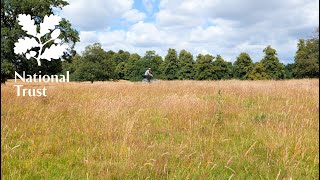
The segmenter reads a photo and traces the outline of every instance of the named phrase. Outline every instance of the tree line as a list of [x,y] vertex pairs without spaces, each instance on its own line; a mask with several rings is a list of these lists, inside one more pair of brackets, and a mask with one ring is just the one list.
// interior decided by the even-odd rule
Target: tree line
[[302,39],[299,41],[294,63],[285,65],[279,61],[276,50],[269,45],[263,51],[265,56],[258,62],[253,62],[249,54],[245,52],[240,53],[233,63],[225,61],[221,55],[213,56],[209,54],[199,54],[194,58],[192,54],[186,50],[182,50],[178,53],[175,49],[170,48],[167,53],[164,59],[153,51],[146,51],[145,55],[141,57],[138,53],[130,54],[129,52],[121,50],[117,52],[104,50],[99,43],[87,46],[82,55],[77,54],[69,61],[63,61],[62,66],[63,72],[68,71],[71,73],[71,80],[78,81],[96,81],[117,80],[121,79],[133,81],[139,81],[143,79],[143,75],[146,69],[150,67],[154,74],[154,78],[166,80],[225,80],[229,79],[252,80],[266,80],[271,79],[276,80],[298,78],[318,78],[319,70],[319,36],[307,40]]
[[[144,72],[148,67],[152,68],[155,79],[172,80],[225,80],[229,79],[252,80],[266,80],[271,79],[276,80],[298,78],[318,78],[319,70],[319,36],[308,39],[300,39],[297,45],[297,49],[294,63],[285,65],[279,61],[276,50],[269,45],[263,51],[265,56],[258,62],[253,62],[249,54],[245,52],[241,52],[233,63],[225,61],[221,55],[214,56],[209,54],[200,54],[195,57],[188,51],[182,49],[179,53],[174,49],[170,48],[167,53],[164,59],[153,51],[147,51],[143,57],[136,53],[130,54],[129,52],[121,50],[115,52],[111,50],[105,51],[99,43],[87,46],[81,55],[77,53],[64,61],[59,61],[51,65],[50,62],[44,64],[44,69],[40,70],[45,74],[56,74],[70,72],[70,77],[72,81],[100,81],[117,80],[142,81]],[[34,65],[28,68],[19,70],[32,74],[33,72],[37,73],[38,67]]]

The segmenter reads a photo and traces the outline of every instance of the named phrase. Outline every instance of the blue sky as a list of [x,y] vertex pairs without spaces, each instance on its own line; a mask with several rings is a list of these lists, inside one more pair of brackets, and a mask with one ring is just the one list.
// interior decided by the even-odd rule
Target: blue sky
[[263,56],[263,50],[268,44],[277,50],[280,61],[286,64],[293,62],[298,39],[311,37],[319,24],[319,1],[313,0],[271,0],[267,1],[255,0],[158,0],[67,0],[70,4],[57,14],[69,20],[75,28],[79,31],[81,42],[76,44],[76,49],[80,54],[86,46],[96,42],[101,43],[104,49],[116,51],[121,49],[142,55],[148,50],[155,50],[160,56],[165,56],[169,48],[175,48],[178,52],[183,49],[191,52],[195,56],[200,53],[208,53],[214,56],[220,54],[225,60],[233,62],[241,52],[247,52],[255,62],[260,61]]

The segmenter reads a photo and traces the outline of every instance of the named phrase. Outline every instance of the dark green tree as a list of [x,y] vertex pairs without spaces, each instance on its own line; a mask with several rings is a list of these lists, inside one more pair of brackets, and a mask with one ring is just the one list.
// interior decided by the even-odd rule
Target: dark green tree
[[167,55],[165,57],[164,61],[161,66],[161,70],[162,74],[161,77],[162,79],[173,80],[178,79],[178,70],[179,65],[178,61],[177,52],[175,49],[171,49],[171,47],[168,51]]
[[[12,77],[12,75],[14,72],[14,68],[13,64],[6,59],[2,59],[1,57],[1,83],[5,83],[6,82],[8,78]],[[1,53],[2,54],[2,50]],[[2,57],[2,55],[0,56]]]
[[154,78],[158,78],[161,73],[160,68],[160,66],[163,62],[162,57],[156,54],[155,51],[146,51],[145,55],[141,58],[138,54],[132,54],[129,58],[128,62],[125,66],[125,78],[132,81],[141,81],[145,72],[148,68],[152,68],[152,73],[153,71]]
[[248,77],[247,79],[252,80],[265,80],[270,79],[269,74],[268,76],[267,70],[264,66],[264,64],[260,62],[258,62],[254,64],[253,69],[249,72]]
[[119,50],[118,53],[112,53],[112,51],[109,51],[110,54],[113,54],[112,59],[113,63],[114,61],[116,66],[117,65],[122,62],[126,63],[129,60],[130,54],[129,52],[121,50]]
[[199,54],[195,63],[195,79],[200,80],[208,80],[217,79],[216,74],[213,73],[213,59],[216,58],[208,54],[205,55]]
[[119,79],[124,79],[125,74],[124,70],[125,72],[125,65],[128,61],[130,56],[130,53],[126,51],[120,50],[119,49],[118,53],[114,53],[112,57],[112,60],[116,67],[116,72],[118,80]]
[[217,55],[216,60],[212,62],[213,66],[213,76],[214,78],[219,80],[224,79],[230,79],[232,75],[232,63],[227,62],[220,56],[222,55]]
[[263,51],[265,54],[264,58],[261,61],[261,62],[266,69],[267,74],[270,79],[284,79],[285,69],[284,65],[283,64],[279,62],[276,51],[277,50],[273,49],[269,44]]
[[233,69],[233,73],[235,78],[242,80],[248,79],[248,75],[249,73],[252,69],[254,64],[253,64],[252,60],[248,54],[244,52],[243,52],[236,58],[238,59],[234,62]]
[[[146,51],[146,53],[144,57],[142,59],[144,62],[143,70],[146,71],[147,68],[151,68],[154,76],[154,78],[159,78],[159,77],[161,74],[161,69],[160,69],[163,62],[163,61],[162,57],[155,53],[157,52],[153,51]],[[143,73],[144,75],[144,72]]]
[[118,79],[125,79],[125,73],[126,69],[125,71],[125,66],[127,62],[120,62],[116,67],[115,72],[116,70],[117,78]]
[[293,64],[288,63],[290,64],[285,65],[285,79],[292,79],[293,78],[293,74],[294,64],[292,63]]
[[[318,35],[308,40],[300,39],[298,43],[298,48],[296,52],[295,59],[294,67],[293,71],[294,77],[299,78],[315,78],[319,77],[319,34]],[[318,34],[320,32],[317,30]]]
[[102,81],[116,79],[117,75],[115,71],[115,66],[111,59],[107,59],[107,52],[106,52],[101,48],[101,44],[97,43],[93,44],[86,47],[82,57],[78,62],[79,62],[79,64],[75,64],[76,69],[73,76],[77,81]]
[[128,61],[125,65],[125,74],[124,78],[127,80],[134,81],[138,81],[142,79],[142,73],[139,66],[141,59],[140,55],[139,55],[135,53],[133,54],[131,54]]
[[194,79],[195,72],[194,68],[194,64],[193,55],[185,50],[181,50],[179,56],[179,62],[178,66],[179,66],[178,74],[178,78],[182,80],[187,79]]
[[107,52],[107,59],[112,59],[113,57],[113,56],[117,53],[111,50],[110,50],[108,51]]

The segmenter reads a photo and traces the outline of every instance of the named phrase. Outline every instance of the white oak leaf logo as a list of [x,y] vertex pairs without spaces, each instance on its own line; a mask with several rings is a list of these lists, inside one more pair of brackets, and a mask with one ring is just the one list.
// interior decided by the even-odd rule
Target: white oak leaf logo
[[35,51],[30,51],[30,52],[25,54],[26,58],[29,59],[32,57],[33,57],[37,54],[36,53]]
[[52,45],[50,48],[46,49],[46,51],[41,55],[41,59],[48,59],[46,60],[51,61],[51,59],[58,59],[62,56],[64,52],[68,47],[67,45]]
[[22,30],[26,31],[29,35],[36,36],[37,36],[37,25],[36,27],[35,22],[33,19],[32,20],[30,15],[20,14],[17,19],[18,19],[18,24],[22,26]]
[[60,24],[58,23],[61,21],[61,17],[54,15],[47,16],[47,14],[44,18],[43,23],[40,24],[40,35],[43,36],[48,33],[51,31],[49,30],[55,29],[55,26]]
[[60,29],[55,29],[51,34],[51,38],[53,39],[57,39],[60,34],[61,30],[60,32]]
[[34,47],[38,47],[39,45],[39,43],[35,40],[37,39],[33,38],[26,37],[22,39],[19,39],[17,43],[15,43],[14,52],[17,54],[22,54],[27,52],[27,50],[29,50]]
[[[35,25],[35,21],[32,19],[30,15],[20,14],[17,19],[22,28],[28,35],[34,37],[27,37],[19,39],[15,44],[14,51],[17,54],[25,54],[26,58],[29,59],[33,58],[37,60],[38,66],[41,66],[41,62],[40,59],[44,59],[50,61],[53,59],[59,59],[64,53],[68,48],[68,46],[61,44],[62,40],[58,38],[61,33],[61,29],[56,29],[56,27],[59,23],[62,18],[56,15],[45,16],[43,21],[40,25],[40,33],[37,32],[37,25]],[[45,42],[40,38],[51,32],[50,36],[45,36],[51,38]],[[39,47],[38,53],[30,50],[34,47]],[[49,48],[45,48],[45,45],[50,42],[53,44]]]

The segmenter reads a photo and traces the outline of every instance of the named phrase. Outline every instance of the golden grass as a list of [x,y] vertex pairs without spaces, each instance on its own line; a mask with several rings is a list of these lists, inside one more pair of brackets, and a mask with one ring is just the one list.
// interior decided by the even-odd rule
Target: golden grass
[[48,88],[48,97],[17,97],[12,80],[1,86],[1,175],[3,179],[17,179],[21,178],[34,179],[46,178],[81,179],[87,178],[92,179],[213,179],[318,179],[319,173],[318,147],[319,123],[319,80],[302,80],[272,81],[240,81],[236,80],[220,81],[163,81],[152,84],[145,84],[122,81],[112,82],[78,83],[74,82],[62,84],[57,83],[41,84]]

